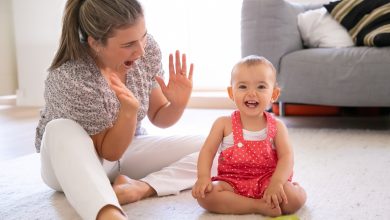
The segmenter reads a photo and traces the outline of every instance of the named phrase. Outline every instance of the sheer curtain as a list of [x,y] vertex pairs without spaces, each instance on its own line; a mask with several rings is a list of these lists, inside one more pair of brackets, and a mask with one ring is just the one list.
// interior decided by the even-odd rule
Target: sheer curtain
[[240,17],[242,0],[236,0],[231,1],[223,0],[166,0],[162,1],[152,0],[140,0],[144,7],[148,32],[154,36],[160,45],[163,55],[163,62],[165,70],[168,70],[168,55],[177,49],[186,53],[189,61],[195,64],[194,83],[194,91],[224,91],[230,82],[230,72],[233,65],[237,62],[241,55],[240,48]]

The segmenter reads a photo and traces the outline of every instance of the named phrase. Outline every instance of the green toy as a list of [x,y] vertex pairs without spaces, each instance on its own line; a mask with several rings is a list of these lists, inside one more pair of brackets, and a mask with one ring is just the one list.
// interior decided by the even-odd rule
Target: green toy
[[284,215],[282,216],[276,217],[274,218],[269,219],[271,220],[299,220],[299,217],[296,215]]

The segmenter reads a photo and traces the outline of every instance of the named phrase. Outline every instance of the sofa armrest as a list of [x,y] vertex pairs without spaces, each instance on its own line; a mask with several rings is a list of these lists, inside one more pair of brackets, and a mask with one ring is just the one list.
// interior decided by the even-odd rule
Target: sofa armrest
[[263,56],[270,60],[274,65],[277,70],[279,70],[280,59],[283,55],[292,51],[298,50],[303,48],[302,42],[297,25],[297,14],[314,7],[312,6],[308,7],[307,5],[290,3],[283,0],[243,0],[241,18],[241,53],[242,57],[253,54]]

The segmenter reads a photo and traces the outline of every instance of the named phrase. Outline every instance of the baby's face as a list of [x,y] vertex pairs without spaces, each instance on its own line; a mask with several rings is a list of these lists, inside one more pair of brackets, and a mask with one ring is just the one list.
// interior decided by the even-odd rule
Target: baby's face
[[276,79],[276,75],[274,71],[266,64],[258,64],[249,66],[245,64],[240,64],[233,70],[231,83],[232,97],[238,109],[243,113],[253,116],[261,114],[265,111],[272,101],[271,101],[274,92]]

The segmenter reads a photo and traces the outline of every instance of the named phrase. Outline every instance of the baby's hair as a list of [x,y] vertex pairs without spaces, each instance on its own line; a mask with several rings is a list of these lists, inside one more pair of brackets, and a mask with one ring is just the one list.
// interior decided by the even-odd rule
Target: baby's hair
[[[241,65],[253,66],[255,65],[264,64],[270,67],[275,75],[276,78],[277,71],[273,65],[269,60],[262,56],[254,55],[250,55],[243,58],[233,66],[231,74],[233,74],[233,73],[238,66]],[[277,85],[276,81],[275,84],[276,85]]]
[[276,75],[276,70],[272,63],[269,60],[262,56],[254,55],[250,55],[243,58],[234,66],[233,71],[236,66],[244,64],[244,65],[251,66],[261,64],[265,64],[269,66]]

